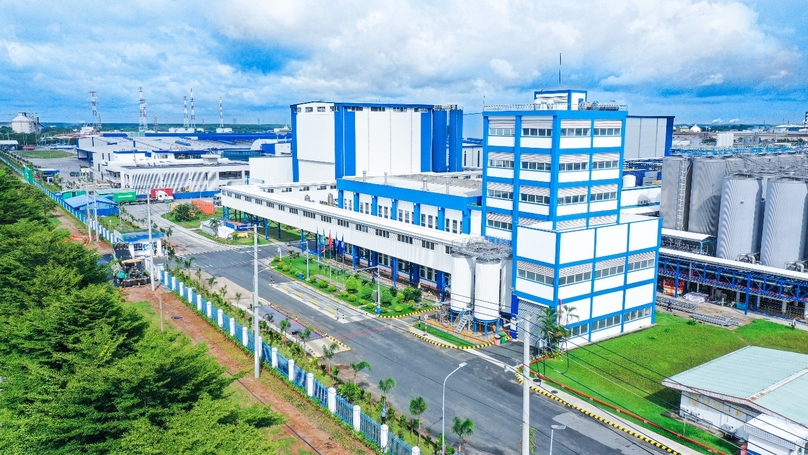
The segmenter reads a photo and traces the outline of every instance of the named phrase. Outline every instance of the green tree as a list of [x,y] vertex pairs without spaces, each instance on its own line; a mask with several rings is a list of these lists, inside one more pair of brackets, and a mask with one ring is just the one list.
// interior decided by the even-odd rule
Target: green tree
[[458,448],[458,452],[462,452],[462,446],[466,441],[466,437],[472,435],[475,431],[475,425],[473,421],[468,418],[462,419],[456,416],[453,418],[452,432],[458,436],[459,440]]
[[388,306],[392,303],[393,297],[389,289],[386,289],[382,291],[381,296],[381,304],[384,306]]
[[[546,307],[543,312],[538,315],[537,319],[539,330],[539,339],[536,344],[539,350],[552,356],[557,357],[561,355],[561,344],[569,337],[570,331],[561,324],[559,320],[559,315],[554,308]],[[572,307],[570,311],[575,310]]]
[[282,337],[286,333],[291,326],[290,322],[287,317],[287,319],[280,320],[279,326],[281,333]]
[[339,347],[338,343],[333,342],[329,345],[322,347],[322,356],[326,361],[326,366],[330,368],[330,363],[332,359],[338,351]]
[[396,381],[392,378],[387,378],[379,381],[378,386],[382,393],[382,402],[386,402],[387,398],[387,394],[396,386]]
[[427,409],[427,403],[423,397],[417,397],[410,401],[409,407],[409,411],[413,418],[413,423],[414,427],[417,423],[418,435],[418,445],[420,445],[421,437],[421,421],[420,417]]
[[354,293],[358,292],[359,288],[359,283],[357,279],[353,277],[350,277],[346,280],[345,285],[345,289],[350,293]]
[[356,384],[356,380],[358,373],[366,369],[371,372],[371,365],[366,361],[358,361],[360,362],[350,363],[349,367],[353,372],[353,377],[352,382]]
[[181,203],[183,204],[178,204],[170,211],[171,215],[175,220],[179,222],[183,222],[192,221],[198,218],[200,212],[192,204],[188,203]]
[[309,328],[308,325],[303,331],[298,334],[303,346],[304,352],[306,347],[306,342],[311,338],[313,331],[310,326]]

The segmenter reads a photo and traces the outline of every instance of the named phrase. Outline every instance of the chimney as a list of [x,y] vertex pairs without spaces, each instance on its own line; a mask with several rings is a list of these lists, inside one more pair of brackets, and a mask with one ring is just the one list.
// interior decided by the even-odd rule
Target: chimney
[[426,191],[428,190],[427,178],[425,177],[422,178],[423,182],[423,190]]

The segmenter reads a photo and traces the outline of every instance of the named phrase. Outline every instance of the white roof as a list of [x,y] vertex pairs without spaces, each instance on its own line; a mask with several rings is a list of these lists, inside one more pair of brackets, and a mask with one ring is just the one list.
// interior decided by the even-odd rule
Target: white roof
[[662,235],[665,236],[695,241],[703,241],[708,239],[712,236],[708,235],[702,234],[665,228],[662,228]]

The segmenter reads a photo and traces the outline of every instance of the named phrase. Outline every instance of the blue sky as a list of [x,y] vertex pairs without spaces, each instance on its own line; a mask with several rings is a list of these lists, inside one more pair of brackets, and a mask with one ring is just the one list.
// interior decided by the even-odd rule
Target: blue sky
[[675,115],[678,122],[801,122],[808,105],[808,0],[769,2],[757,0],[725,1],[664,0],[574,1],[561,0],[477,1],[357,1],[271,0],[170,1],[132,0],[125,2],[0,0],[0,122],[7,122],[20,110],[37,112],[43,121],[91,121],[88,92],[96,90],[103,122],[138,122],[138,87],[143,86],[150,124],[156,113],[159,123],[182,123],[182,98],[194,88],[197,123],[218,124],[218,99],[224,98],[225,123],[289,122],[289,104],[310,100],[460,104],[469,112],[479,112],[482,104],[529,103],[533,89],[557,89],[558,53],[563,53],[563,86],[589,90],[591,99],[627,103],[631,114]]

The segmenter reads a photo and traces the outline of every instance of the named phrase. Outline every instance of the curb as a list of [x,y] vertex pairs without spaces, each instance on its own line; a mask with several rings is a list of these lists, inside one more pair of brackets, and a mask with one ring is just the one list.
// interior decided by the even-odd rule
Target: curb
[[[585,415],[619,430],[669,453],[676,455],[684,455],[670,448],[663,444],[658,442],[653,439],[599,416],[564,400],[555,395],[545,391],[531,384],[530,389],[539,394],[552,399]],[[521,384],[525,383],[520,373],[514,373],[517,381]]]
[[386,315],[378,315],[379,318],[383,318],[392,319],[402,318],[414,315],[422,314],[427,312],[434,311],[438,308],[436,307],[432,307],[430,308],[424,309],[417,311],[399,315],[388,316]]
[[494,342],[486,343],[470,346],[458,346],[437,342],[421,335],[410,330],[409,332],[414,336],[422,340],[430,343],[439,347],[461,350],[471,350],[489,347],[494,345]]

